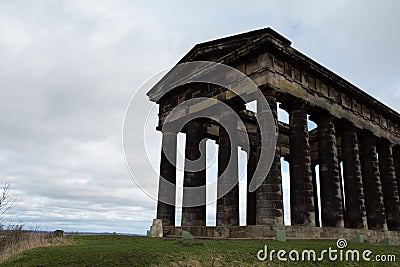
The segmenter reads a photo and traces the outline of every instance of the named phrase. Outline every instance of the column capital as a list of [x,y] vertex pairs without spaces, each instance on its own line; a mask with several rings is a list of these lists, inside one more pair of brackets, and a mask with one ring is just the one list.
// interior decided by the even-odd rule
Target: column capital
[[294,111],[301,110],[308,111],[309,109],[309,105],[304,101],[300,99],[292,99],[294,100],[287,101],[283,103],[281,103],[280,107],[289,113],[289,112]]
[[202,126],[202,122],[198,119],[193,119],[195,120],[188,121],[185,125],[184,127],[187,128],[200,128]]
[[265,98],[273,98],[277,99],[280,93],[277,91],[272,89],[268,89],[266,90],[262,90],[262,92]]
[[157,130],[161,131],[163,133],[168,133],[177,134],[181,131],[182,125],[181,127],[181,122],[178,120],[174,120],[176,121],[164,122],[159,127],[158,125]]
[[183,132],[187,133],[190,131],[196,132],[196,135],[202,137],[200,138],[204,138],[206,131],[205,125],[201,119],[197,119],[187,122],[183,128]]
[[377,144],[378,146],[383,145],[387,146],[391,149],[393,149],[394,146],[395,148],[395,144],[388,140],[384,138],[380,138],[377,140]]
[[176,135],[179,133],[176,131],[171,129],[165,128],[167,129],[162,129],[161,132],[163,135],[169,135],[171,136]]
[[354,125],[353,123],[346,120],[338,120],[335,124],[337,130],[343,134],[354,133],[358,134],[361,130]]
[[319,111],[312,112],[310,116],[310,120],[311,120],[318,124],[325,122],[333,122],[335,121],[335,117],[327,111],[319,109],[317,110]]
[[[264,97],[269,106],[271,110],[277,107],[277,101],[276,94],[272,92],[266,91],[268,92],[263,92]],[[267,111],[267,107],[263,107],[263,102],[261,101],[257,101],[257,112]]]
[[363,130],[360,131],[359,135],[362,137],[368,137],[372,138],[372,137],[376,140],[377,138],[376,137],[371,131],[363,129]]

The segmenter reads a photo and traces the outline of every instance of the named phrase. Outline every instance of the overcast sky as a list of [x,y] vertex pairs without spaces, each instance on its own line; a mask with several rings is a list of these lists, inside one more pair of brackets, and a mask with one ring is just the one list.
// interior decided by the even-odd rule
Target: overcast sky
[[[156,202],[141,191],[131,178],[125,164],[122,149],[122,127],[125,111],[131,98],[143,82],[153,75],[174,64],[197,43],[265,27],[271,27],[292,41],[292,46],[338,74],[397,111],[400,111],[400,23],[399,18],[400,2],[395,0],[377,1],[356,0],[348,1],[202,1],[197,3],[186,1],[13,1],[0,1],[0,182],[10,181],[13,195],[18,195],[16,207],[8,213],[6,220],[40,226],[44,230],[63,229],[67,231],[96,231],[145,233],[155,215]],[[152,161],[157,165],[160,146],[160,135],[154,131],[156,109],[149,121],[149,130],[145,132]],[[139,121],[148,115],[140,112],[135,115]],[[138,161],[147,159],[145,155],[137,154]],[[146,100],[142,107],[150,105]]]

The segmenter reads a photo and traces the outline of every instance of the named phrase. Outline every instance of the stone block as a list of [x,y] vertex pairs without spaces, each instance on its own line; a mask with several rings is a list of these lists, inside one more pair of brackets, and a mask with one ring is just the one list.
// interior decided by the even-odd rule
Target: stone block
[[284,230],[277,230],[276,233],[276,240],[284,242],[286,242],[286,231]]
[[194,237],[190,232],[186,231],[182,231],[182,238],[188,240],[193,240],[194,238]]
[[382,239],[379,243],[379,244],[386,245],[392,245],[393,242],[391,238],[384,238],[386,239]]
[[351,239],[352,242],[363,243],[364,243],[364,235],[360,234],[361,235],[356,235],[355,237]]
[[153,237],[163,237],[163,233],[162,220],[160,219],[155,219],[154,218],[153,223],[150,229],[150,236]]

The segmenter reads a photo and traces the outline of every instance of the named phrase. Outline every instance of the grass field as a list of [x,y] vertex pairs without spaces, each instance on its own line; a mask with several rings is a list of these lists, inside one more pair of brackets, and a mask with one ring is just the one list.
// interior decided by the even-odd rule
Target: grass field
[[307,249],[315,249],[319,258],[319,252],[330,247],[337,249],[336,242],[319,240],[306,241],[292,240],[284,242],[269,240],[187,240],[168,238],[161,239],[141,237],[133,237],[113,235],[109,236],[73,236],[71,245],[42,247],[26,251],[12,257],[5,262],[1,263],[0,266],[290,266],[400,266],[400,246],[388,246],[367,244],[349,243],[347,249],[357,249],[361,251],[368,249],[372,251],[371,260],[378,254],[391,254],[396,255],[397,263],[357,262],[331,262],[326,254],[324,262],[280,262],[275,255],[274,261],[259,261],[256,253],[267,245],[269,251],[272,249],[277,250],[284,249],[288,252],[293,249],[300,251]]

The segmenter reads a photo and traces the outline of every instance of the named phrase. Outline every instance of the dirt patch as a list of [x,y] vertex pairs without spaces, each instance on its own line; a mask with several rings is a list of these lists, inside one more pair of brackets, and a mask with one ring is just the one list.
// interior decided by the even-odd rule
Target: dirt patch
[[201,263],[198,261],[194,259],[190,259],[187,261],[181,261],[170,263],[169,267],[170,266],[175,267],[202,267]]

